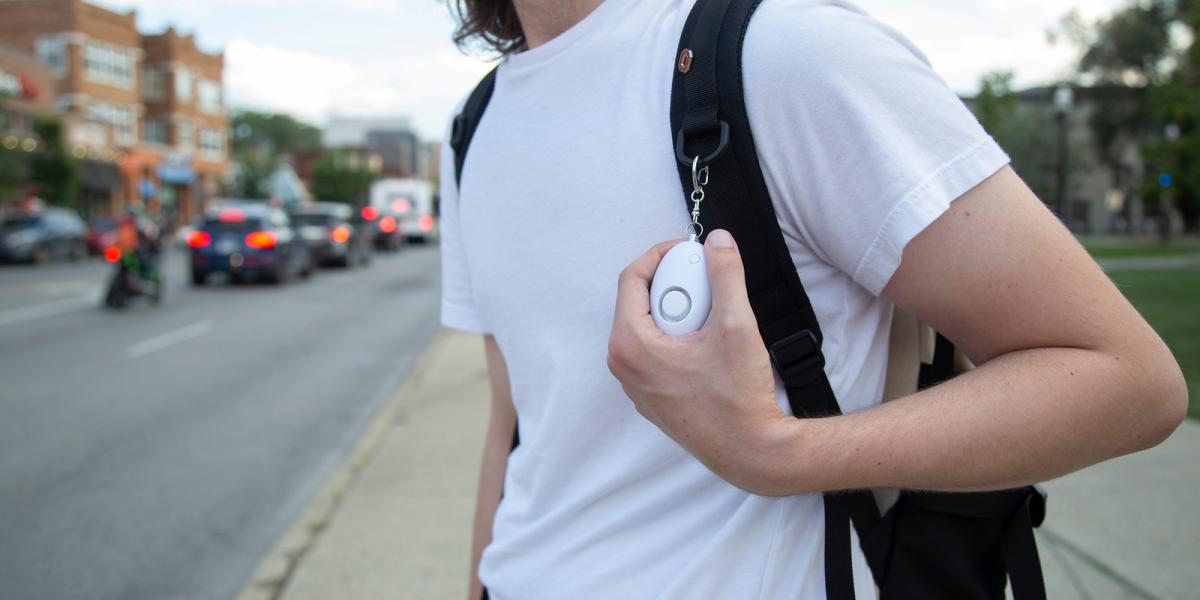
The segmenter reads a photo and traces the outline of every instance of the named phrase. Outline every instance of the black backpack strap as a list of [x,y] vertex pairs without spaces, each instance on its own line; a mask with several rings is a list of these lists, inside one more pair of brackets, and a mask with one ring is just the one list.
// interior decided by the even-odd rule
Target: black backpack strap
[[[455,177],[456,187],[460,185],[464,166],[470,144],[493,94],[497,69],[494,68],[479,82],[466,101],[461,112],[455,116],[452,125],[450,144],[455,156]],[[519,430],[515,425],[511,448],[515,449],[520,443]]]
[[[701,208],[701,223],[710,229],[718,227],[729,230],[737,242],[744,263],[749,297],[761,334],[775,368],[783,382],[794,414],[799,417],[837,416],[841,411],[823,368],[822,337],[819,324],[786,245],[761,170],[745,105],[742,72],[742,44],[752,15],[760,0],[698,0],[685,24],[677,54],[671,105],[671,124],[681,181],[689,210],[694,158],[709,168],[709,178]],[[854,599],[849,526],[852,517],[860,529],[874,527],[879,521],[878,509],[870,492],[860,491],[825,494],[825,569],[827,597],[834,600]]]
[[496,72],[495,67],[479,82],[466,101],[462,110],[454,119],[451,133],[450,144],[455,154],[455,178],[456,186],[461,183],[463,168],[469,146],[494,91]]

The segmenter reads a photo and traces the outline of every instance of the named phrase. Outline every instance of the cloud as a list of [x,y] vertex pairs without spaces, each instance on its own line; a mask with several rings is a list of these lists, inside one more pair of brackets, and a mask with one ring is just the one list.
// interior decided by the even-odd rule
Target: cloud
[[1066,76],[1078,56],[1077,50],[1065,44],[1050,45],[1045,34],[1072,8],[1078,9],[1085,19],[1094,19],[1110,13],[1123,4],[1123,0],[982,0],[954,3],[906,0],[862,0],[858,3],[874,16],[902,32],[927,54],[936,69],[954,89],[963,92],[975,92],[981,74],[994,70],[1014,70],[1018,85],[1032,85],[1055,81]]
[[420,135],[429,138],[441,138],[450,113],[455,105],[487,70],[488,64],[461,55],[453,50],[384,57],[373,61],[349,62],[237,38],[226,45],[226,82],[230,104],[236,107],[259,108],[288,112],[313,123],[323,123],[332,112],[341,115],[410,115]]
[[[98,0],[117,9],[137,8],[143,26],[153,30],[172,22],[226,47],[228,97],[232,105],[287,111],[319,124],[332,112],[350,115],[409,115],[423,137],[441,138],[449,112],[489,68],[483,61],[458,54],[448,39],[454,24],[443,0]],[[981,74],[991,70],[1015,70],[1020,87],[1052,82],[1067,75],[1078,51],[1066,45],[1049,46],[1044,33],[1074,7],[1089,20],[1111,12],[1126,0],[977,0],[959,3],[942,0],[857,0],[864,9],[907,36],[928,55],[936,70],[959,92],[974,93]]]

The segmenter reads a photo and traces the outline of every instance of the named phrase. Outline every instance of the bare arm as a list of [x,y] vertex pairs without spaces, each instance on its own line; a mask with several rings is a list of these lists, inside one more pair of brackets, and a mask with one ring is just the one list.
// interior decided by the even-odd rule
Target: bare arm
[[995,489],[1054,477],[1115,456],[1154,446],[1171,433],[1185,415],[1187,399],[1183,377],[1169,350],[1063,227],[1009,168],[1004,169],[954,202],[953,207],[914,239],[904,251],[902,264],[884,292],[891,300],[938,328],[981,366],[950,382],[870,410],[827,419],[792,419],[775,406],[770,364],[747,299],[740,257],[733,247],[720,247],[718,231],[710,235],[706,250],[714,295],[712,314],[703,331],[684,338],[670,338],[658,331],[647,313],[649,280],[668,245],[658,246],[622,273],[608,363],[639,411],[726,480],[757,494],[778,495],[863,487],[902,487],[942,490]]
[[790,440],[793,449],[829,466],[815,471],[809,464],[783,477],[812,477],[820,488],[897,486],[944,490],[971,490],[1014,486],[1053,478],[1110,458],[1152,447],[1171,434],[1186,413],[1187,391],[1180,369],[1167,347],[1092,260],[1011,169],[1005,169],[959,199],[905,249],[901,266],[883,294],[951,338],[980,367],[944,384],[861,414],[812,422]]
[[482,589],[478,576],[478,568],[482,551],[491,540],[493,520],[501,497],[508,456],[511,448],[516,418],[506,364],[493,336],[484,336],[485,354],[491,390],[491,409],[480,474],[474,523],[469,592],[468,600],[478,600],[482,594]]

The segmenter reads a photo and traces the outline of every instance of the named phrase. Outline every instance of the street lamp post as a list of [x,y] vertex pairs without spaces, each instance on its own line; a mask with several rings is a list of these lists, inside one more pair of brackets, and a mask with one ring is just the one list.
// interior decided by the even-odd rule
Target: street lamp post
[[[1173,200],[1172,188],[1174,181],[1174,161],[1169,159],[1165,161],[1166,168],[1159,178],[1159,183],[1162,190],[1161,194],[1162,201],[1160,206],[1161,218],[1161,238],[1164,243],[1168,243],[1172,236],[1176,233],[1176,229],[1183,229],[1179,224],[1181,220],[1178,216]],[[1166,153],[1173,153],[1175,144],[1180,138],[1182,133],[1179,124],[1171,123],[1165,126],[1163,134],[1166,141]]]
[[1058,149],[1057,186],[1054,212],[1069,226],[1071,221],[1067,218],[1068,200],[1068,172],[1069,150],[1069,125],[1068,118],[1074,102],[1074,90],[1069,84],[1060,84],[1055,90],[1053,97],[1054,108],[1058,127]]

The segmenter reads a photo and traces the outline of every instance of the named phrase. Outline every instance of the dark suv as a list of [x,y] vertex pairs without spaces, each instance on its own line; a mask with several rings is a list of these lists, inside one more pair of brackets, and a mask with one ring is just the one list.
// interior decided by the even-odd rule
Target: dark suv
[[368,264],[370,258],[370,246],[372,242],[372,233],[367,223],[355,217],[355,213],[351,206],[345,204],[326,202],[315,202],[301,205],[291,210],[290,216],[301,235],[308,243],[313,251],[316,262],[323,265],[336,265],[345,267]]
[[212,272],[225,272],[235,281],[247,276],[261,278],[273,283],[282,283],[295,274],[305,278],[312,273],[313,265],[312,253],[308,245],[297,233],[285,212],[281,209],[258,203],[225,203],[209,211],[187,239],[191,252],[191,277],[193,285],[204,285]]

